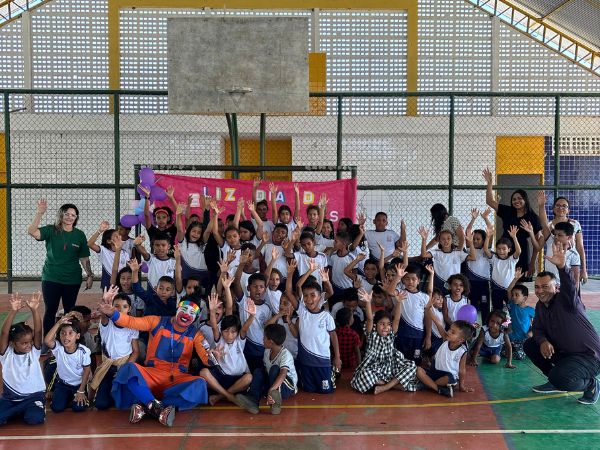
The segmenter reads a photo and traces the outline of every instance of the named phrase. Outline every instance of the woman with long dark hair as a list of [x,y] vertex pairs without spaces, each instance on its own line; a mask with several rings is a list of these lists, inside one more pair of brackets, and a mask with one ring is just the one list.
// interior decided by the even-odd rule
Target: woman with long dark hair
[[511,226],[515,226],[518,228],[517,239],[522,250],[516,267],[520,267],[524,275],[519,281],[525,282],[530,281],[536,270],[536,263],[538,251],[530,252],[528,240],[530,236],[529,232],[522,227],[522,220],[530,224],[536,237],[542,229],[539,216],[532,211],[526,191],[518,189],[511,194],[511,206],[499,204],[494,198],[493,187],[493,175],[487,167],[483,172],[483,176],[487,182],[486,199],[486,203],[497,212],[498,217],[502,219],[503,225],[503,231],[502,238],[513,240],[508,232]]
[[459,220],[452,216],[450,216],[446,208],[443,204],[437,203],[430,208],[432,228],[434,232],[434,237],[427,245],[428,250],[438,243],[440,233],[443,231],[449,231],[452,235],[454,246],[458,246],[460,241],[464,241],[464,231]]
[[[37,203],[37,214],[29,226],[27,233],[39,241],[45,241],[46,249],[46,258],[42,272],[42,289],[45,306],[45,311],[43,321],[43,327],[45,335],[54,325],[56,312],[61,301],[65,312],[70,311],[76,302],[79,289],[82,283],[81,264],[87,274],[87,278],[85,290],[91,289],[94,277],[89,259],[89,249],[86,236],[82,231],[76,228],[80,213],[74,204],[64,204],[58,209],[54,223],[39,228],[40,222],[47,209],[47,203],[45,199],[40,199]],[[49,352],[47,346],[43,345],[42,354]]]

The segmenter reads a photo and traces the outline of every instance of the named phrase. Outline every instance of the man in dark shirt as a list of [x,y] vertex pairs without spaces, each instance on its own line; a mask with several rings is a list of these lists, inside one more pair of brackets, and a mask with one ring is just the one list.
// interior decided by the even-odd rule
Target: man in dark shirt
[[533,336],[524,343],[524,351],[531,360],[548,378],[548,382],[542,385],[533,387],[534,391],[540,393],[552,393],[570,391],[583,391],[584,395],[577,400],[584,404],[595,404],[600,396],[600,381],[595,378],[600,372],[600,338],[586,315],[585,308],[578,294],[572,271],[565,266],[567,248],[557,242],[553,247],[553,256],[545,258],[557,266],[560,279],[560,292],[556,290],[557,285],[555,276],[550,272],[540,272],[535,281],[535,293],[539,300],[536,306],[536,313],[533,322]]

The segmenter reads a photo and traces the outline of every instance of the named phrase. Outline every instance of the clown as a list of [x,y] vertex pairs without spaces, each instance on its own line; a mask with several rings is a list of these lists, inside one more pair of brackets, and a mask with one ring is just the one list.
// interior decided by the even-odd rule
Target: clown
[[193,301],[194,296],[185,296],[179,304],[175,317],[160,317],[156,316],[134,317],[118,313],[111,304],[116,291],[111,287],[99,305],[103,313],[111,319],[116,325],[141,331],[148,331],[150,335],[145,367],[131,362],[126,363],[120,368],[114,381],[111,393],[118,409],[131,408],[130,423],[137,423],[147,415],[157,418],[161,424],[171,427],[175,417],[175,406],[182,410],[194,408],[198,403],[207,403],[207,388],[205,378],[193,376],[187,373],[190,360],[194,348],[206,366],[210,366],[223,355],[223,346],[207,352],[203,344],[205,338],[192,324],[200,311],[197,303]]

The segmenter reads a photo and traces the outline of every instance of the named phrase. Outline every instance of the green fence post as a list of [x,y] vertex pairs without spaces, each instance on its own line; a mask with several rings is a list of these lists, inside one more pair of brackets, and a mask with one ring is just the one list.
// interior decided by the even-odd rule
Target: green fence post
[[115,195],[115,230],[120,222],[120,121],[119,123],[120,115],[120,98],[119,94],[114,94],[113,99],[114,109],[113,113],[114,117],[114,162],[115,166],[114,173]]
[[455,96],[451,94],[450,99],[450,107],[449,130],[449,176],[448,180],[449,186],[449,204],[448,211],[451,216],[453,213],[454,189],[454,137],[455,119],[454,115],[455,111]]
[[7,275],[7,292],[12,294],[12,218],[11,195],[11,166],[10,121],[9,98],[9,93],[5,91],[4,98],[5,152],[6,174],[6,208],[7,220],[6,227]]
[[343,105],[342,101],[343,99],[341,95],[339,95],[338,98],[337,124],[337,159],[336,163],[337,167],[337,175],[336,179],[339,180],[342,178],[342,173],[340,169],[343,160],[342,157],[342,119]]
[[558,189],[560,178],[560,97],[558,94],[555,98],[555,118],[554,141],[554,203],[559,195]]
[[[260,121],[260,158],[259,163],[263,168],[266,164],[266,153],[265,155],[266,149],[266,114],[261,112]],[[265,181],[265,172],[263,169],[260,174],[261,178]]]

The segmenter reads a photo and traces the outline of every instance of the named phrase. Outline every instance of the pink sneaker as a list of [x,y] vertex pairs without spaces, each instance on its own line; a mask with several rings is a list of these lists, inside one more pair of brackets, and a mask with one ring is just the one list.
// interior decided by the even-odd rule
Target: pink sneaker
[[135,424],[133,423],[137,423],[140,421],[145,417],[146,413],[146,408],[141,403],[137,403],[132,406],[130,416],[130,423]]

